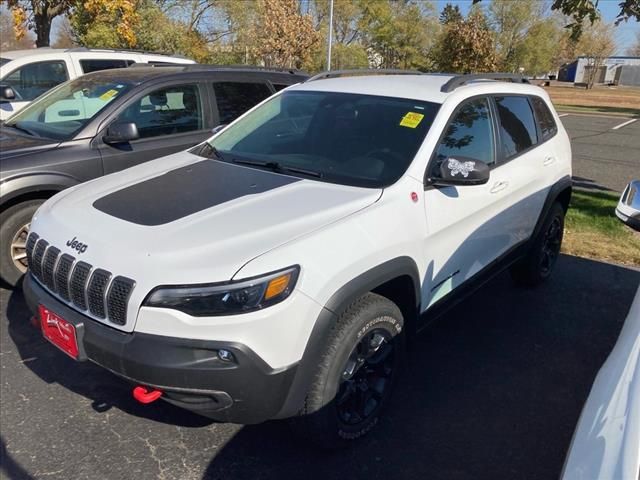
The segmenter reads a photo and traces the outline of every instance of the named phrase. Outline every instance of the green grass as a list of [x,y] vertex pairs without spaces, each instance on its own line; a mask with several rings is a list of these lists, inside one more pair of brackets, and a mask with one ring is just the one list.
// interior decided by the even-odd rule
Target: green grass
[[640,109],[622,107],[606,106],[589,106],[577,105],[555,104],[554,105],[558,111],[563,112],[588,113],[604,114],[625,116],[636,117],[640,117]]
[[640,235],[623,224],[615,215],[614,211],[618,201],[618,195],[604,192],[593,192],[581,190],[574,190],[565,222],[565,238],[563,244],[563,251],[569,254],[633,265],[640,266]]

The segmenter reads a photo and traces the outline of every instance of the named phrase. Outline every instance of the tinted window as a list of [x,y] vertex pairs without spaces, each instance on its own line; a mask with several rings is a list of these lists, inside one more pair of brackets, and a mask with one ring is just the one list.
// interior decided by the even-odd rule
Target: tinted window
[[479,99],[468,102],[456,114],[448,128],[437,150],[437,160],[443,160],[448,157],[460,156],[473,158],[488,164],[495,162],[494,147],[494,137],[488,99]]
[[535,112],[543,139],[547,139],[554,135],[557,131],[557,127],[553,116],[546,103],[540,97],[532,97],[532,101]]
[[228,124],[263,100],[269,97],[272,93],[266,84],[262,83],[221,82],[220,82],[215,82],[213,85],[220,119],[220,124]]
[[118,68],[125,68],[131,63],[126,60],[95,59],[83,59],[85,60],[80,60],[80,64],[84,73],[89,73],[95,71]]
[[204,124],[199,89],[194,85],[187,85],[183,86],[175,86],[159,89],[134,101],[126,110],[119,115],[118,121],[136,123],[141,138],[145,138],[201,130]]
[[12,59],[0,58],[0,66],[2,66],[10,62],[11,60]]
[[288,91],[272,98],[233,125],[226,128],[210,141],[221,155],[223,160],[268,163],[273,169],[273,162],[278,162],[287,174],[305,176],[305,171],[316,172],[315,180],[367,187],[380,187],[392,184],[404,173],[421,145],[438,110],[438,104],[421,101],[346,93]]
[[25,65],[13,71],[2,80],[3,84],[11,86],[17,95],[16,101],[31,101],[45,92],[68,79],[67,71],[64,62],[60,61],[53,61],[51,62],[42,62]]
[[284,84],[280,84],[272,83],[273,86],[276,91],[279,91],[291,85]]
[[533,112],[529,103],[526,97],[516,96],[511,97],[495,97],[499,116],[502,147],[507,159],[530,147],[537,143],[537,135],[535,122]]

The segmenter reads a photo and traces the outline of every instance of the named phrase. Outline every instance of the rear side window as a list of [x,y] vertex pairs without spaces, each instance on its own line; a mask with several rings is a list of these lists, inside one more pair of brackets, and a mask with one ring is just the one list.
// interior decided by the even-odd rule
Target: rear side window
[[286,88],[291,85],[283,84],[272,83],[273,86],[276,91],[278,91],[282,90]]
[[79,61],[82,69],[85,74],[96,71],[119,68],[125,68],[134,62],[125,60],[117,59],[84,59]]
[[264,83],[223,82],[216,82],[213,84],[218,110],[220,124],[228,124],[272,94],[268,86]]
[[17,96],[16,101],[31,101],[45,92],[65,81],[68,80],[68,76],[65,64],[61,61],[50,61],[48,62],[38,62],[25,65],[15,70],[2,79],[2,83],[11,87],[16,92]]
[[494,163],[494,138],[489,105],[487,98],[471,100],[460,108],[447,128],[446,133],[437,149],[437,157],[439,163],[449,157],[461,156],[475,159],[488,164]]
[[539,125],[543,141],[553,136],[557,131],[557,127],[554,118],[546,103],[540,97],[533,97],[531,98],[537,120]]
[[531,147],[537,143],[537,134],[535,121],[533,112],[527,98],[522,96],[501,96],[495,98],[498,111],[502,146],[503,151],[507,159]]

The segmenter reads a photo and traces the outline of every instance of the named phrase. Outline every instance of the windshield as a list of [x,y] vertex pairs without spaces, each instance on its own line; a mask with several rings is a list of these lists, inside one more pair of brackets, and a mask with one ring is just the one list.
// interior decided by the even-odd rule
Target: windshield
[[271,99],[243,118],[231,125],[208,142],[218,159],[246,164],[258,168],[262,167],[302,176],[306,174],[324,181],[357,186],[380,188],[393,184],[404,174],[422,143],[439,107],[434,103],[399,98],[328,92],[286,91]]
[[36,100],[22,110],[9,118],[5,125],[19,129],[31,135],[59,140],[67,140],[86,125],[101,111],[110,103],[130,89],[132,84],[121,81],[102,81],[96,76],[89,78],[81,77],[73,81],[62,84]]
[[4,58],[0,58],[0,66],[2,66],[10,62],[12,60],[10,59]]

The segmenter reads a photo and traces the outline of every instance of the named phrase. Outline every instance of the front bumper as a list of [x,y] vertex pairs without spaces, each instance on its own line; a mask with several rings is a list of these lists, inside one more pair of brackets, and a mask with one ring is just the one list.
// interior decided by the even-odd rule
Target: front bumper
[[[246,424],[257,423],[281,416],[297,370],[297,365],[275,370],[248,347],[238,343],[178,338],[135,332],[130,333],[122,332],[102,324],[70,308],[45,291],[28,272],[23,281],[24,296],[32,312],[37,315],[39,304],[43,305],[76,327],[80,361],[89,360],[131,382],[157,388],[165,392],[161,398],[182,407],[220,421]],[[233,361],[223,361],[217,355],[221,348],[233,353]]]

